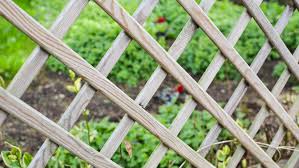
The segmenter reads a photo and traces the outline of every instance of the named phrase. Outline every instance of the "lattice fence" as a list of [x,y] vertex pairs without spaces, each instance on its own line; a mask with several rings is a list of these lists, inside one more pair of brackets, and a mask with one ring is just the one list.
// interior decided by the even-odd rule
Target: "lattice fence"
[[[162,142],[151,155],[145,167],[157,167],[169,148],[173,150],[193,165],[197,167],[215,167],[204,158],[208,154],[209,148],[205,148],[198,153],[183,142],[177,136],[195,108],[199,103],[203,106],[216,118],[219,123],[212,128],[206,137],[200,148],[214,144],[223,126],[243,145],[238,147],[227,167],[236,167],[246,151],[250,152],[263,166],[272,168],[279,167],[272,159],[276,148],[281,142],[285,134],[285,126],[299,141],[299,129],[294,119],[299,107],[299,98],[287,112],[277,99],[290,77],[290,72],[299,80],[299,48],[292,55],[280,37],[295,9],[299,7],[299,0],[294,0],[294,6],[287,6],[277,24],[273,27],[259,7],[263,0],[242,0],[246,8],[227,39],[206,15],[216,0],[202,0],[199,5],[193,0],[177,0],[180,4],[192,18],[188,21],[178,37],[167,52],[141,26],[157,4],[159,0],[143,0],[132,17],[114,0],[95,0],[96,4],[109,14],[124,30],[118,36],[111,47],[95,69],[76,53],[60,40],[65,34],[87,4],[89,0],[71,0],[60,15],[50,30],[47,30],[10,0],[0,0],[0,14],[34,40],[40,47],[36,48],[6,90],[0,88],[0,107],[4,112],[0,112],[0,124],[3,124],[7,114],[11,114],[36,129],[49,138],[44,143],[37,153],[29,167],[45,167],[47,163],[59,145],[64,147],[79,157],[96,167],[121,167],[110,160],[133,125],[135,121],[147,129]],[[53,122],[23,102],[19,99],[23,94],[48,58],[49,54],[54,56],[83,78],[86,83],[69,106],[57,124]],[[77,120],[92,98],[96,91],[100,91],[124,110],[126,114],[100,152],[95,150],[74,137],[68,132]],[[106,78],[109,73],[129,44],[132,40],[137,41],[156,61],[160,66],[155,71],[135,100],[133,100]],[[170,128],[166,128],[144,109],[165,78],[168,73],[184,86],[193,99],[186,102],[173,122]],[[215,57],[198,83],[176,62],[199,26],[204,31],[221,51]],[[221,108],[217,103],[206,91],[227,58],[237,68],[244,78],[238,85],[225,107]],[[268,38],[250,67],[241,57],[234,47],[250,21],[252,16]],[[237,125],[231,116],[245,94],[249,85],[253,87],[266,103],[260,109],[247,133]],[[285,70],[270,92],[256,74],[260,69],[271,51],[273,46],[288,65],[289,71]],[[273,111],[283,123],[276,134],[269,148],[265,151],[252,139],[257,133],[268,114],[268,110]],[[286,167],[294,167],[299,158],[299,154],[295,151],[287,163]]]

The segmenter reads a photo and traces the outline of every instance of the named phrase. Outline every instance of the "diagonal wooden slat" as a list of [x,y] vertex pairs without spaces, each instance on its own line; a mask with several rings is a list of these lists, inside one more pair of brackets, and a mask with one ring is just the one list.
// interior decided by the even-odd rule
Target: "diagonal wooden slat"
[[[234,92],[224,108],[227,113],[231,115],[233,114],[241,100],[247,91],[248,87],[246,82],[243,78],[236,88]],[[220,133],[222,129],[222,127],[218,124],[211,129],[206,137],[200,146],[200,152],[202,156],[206,156],[210,148],[211,147],[206,147],[209,146],[215,142]],[[258,72],[266,60],[267,56],[270,54],[272,47],[269,43],[267,40],[258,53],[251,65],[252,70],[256,73]],[[277,23],[275,29],[280,33],[282,33],[288,22],[293,13],[293,9],[288,7],[287,7],[283,13],[281,17]]]
[[[218,53],[201,78],[199,84],[206,90],[212,82],[220,68],[223,64],[225,60],[223,56]],[[173,122],[170,128],[173,132],[173,133],[178,134],[187,120],[189,116],[195,108],[196,104],[192,99],[186,102]],[[250,20],[250,17],[245,10],[228,38],[229,42],[230,41],[234,46],[241,35]],[[239,100],[243,97],[245,90],[245,85],[244,80],[240,83],[244,84],[238,86],[235,92],[229,101],[224,109],[230,116],[239,102]],[[222,127],[217,124],[210,131],[206,137],[200,147],[206,147],[202,150],[200,150],[200,155],[204,156],[208,153],[209,147],[216,139],[220,133]],[[145,167],[157,167],[159,163],[162,159],[168,149],[161,144],[156,149],[152,154],[147,163]],[[262,49],[260,53],[256,58],[254,62],[251,67],[254,70],[256,66],[261,66],[266,58],[270,51],[271,46],[267,42]],[[287,8],[277,24],[279,31],[282,31],[288,23],[288,18],[291,17],[292,11],[288,8]],[[220,59],[222,64],[215,64],[220,61],[214,61]],[[263,1],[259,0],[258,2],[259,4]],[[243,89],[239,89],[242,86]],[[232,111],[231,107],[234,107]]]
[[210,20],[205,14],[200,7],[196,5],[195,1],[191,0],[177,0],[185,9],[191,16],[194,20],[206,33],[215,44],[216,44],[223,54],[225,56],[233,63],[242,75],[247,81],[257,92],[265,101],[267,104],[275,113],[285,125],[293,134],[295,138],[299,141],[299,129],[298,127],[279,102],[271,93],[258,77],[227,40],[225,37]]
[[[243,134],[243,139],[245,135],[246,136],[240,128],[235,123],[231,118],[226,115],[223,111],[212,98],[206,95],[202,97],[208,98],[208,102],[204,101],[198,97],[196,93],[204,91],[195,84],[194,80],[190,79],[188,75],[185,71],[181,70],[179,66],[172,68],[172,66],[178,66],[167,54],[141,27],[138,23],[137,23],[121,8],[119,6],[116,2],[112,1],[96,1],[99,5],[119,23],[122,27],[154,57],[160,64],[164,64],[163,68],[170,72],[176,79],[184,85],[198,102],[202,102],[205,107],[215,116],[217,120],[221,120],[224,116],[227,119],[224,121],[222,121],[226,127],[231,126],[235,129],[229,128],[229,129],[237,138],[241,138],[239,133]],[[257,153],[255,150],[255,155],[259,157],[256,158],[262,159],[258,155],[262,156],[263,159],[267,159],[262,150],[254,143],[246,137],[246,140],[242,139],[243,143],[248,149],[252,151],[253,148],[248,148],[247,144],[253,145],[261,153],[257,155]],[[136,32],[136,34],[142,34],[142,38],[135,36],[133,32]],[[164,55],[163,60],[159,60],[159,55]],[[184,77],[179,76],[176,74],[184,74]],[[217,112],[219,107],[221,113]],[[274,97],[274,101],[278,101]],[[269,162],[264,162],[262,163],[266,164]],[[198,91],[194,89],[199,88]],[[274,161],[271,160],[269,163]],[[218,115],[221,114],[221,117]],[[286,115],[286,117],[290,117]],[[293,124],[297,127],[293,122]]]
[[[96,91],[87,84],[84,85],[76,96],[75,98],[62,116],[58,123],[60,125],[66,130],[70,130],[78,119],[79,117],[91,100]],[[107,76],[122,54],[128,46],[131,41],[131,39],[122,31],[117,37],[110,48],[101,60],[97,67],[98,70],[105,76]],[[40,148],[31,162],[29,168],[39,167],[40,168],[46,166],[49,160],[54,153],[58,146],[53,143],[52,144],[48,138]],[[158,2],[158,0],[143,0],[136,11],[133,16],[137,21],[138,19],[140,24],[144,23],[146,19],[152,11]],[[101,152],[101,153],[107,157],[107,154]],[[109,151],[111,151],[111,147]]]
[[[248,131],[249,135],[252,137],[254,137],[258,132],[258,131],[264,122],[267,116],[268,118],[269,113],[266,107],[267,106],[262,106],[251,125]],[[273,96],[274,94],[277,98],[278,97],[280,93],[281,93],[287,82],[290,77],[290,73],[286,69],[282,74],[279,79],[276,83],[272,90]],[[238,164],[241,160],[246,151],[240,146],[238,146],[231,159],[228,165],[228,167],[237,167]],[[294,54],[294,57],[298,63],[299,59],[299,46]],[[275,152],[267,150],[267,154],[268,153],[270,157],[274,157],[273,156]],[[290,110],[289,114],[290,114],[293,119],[294,119],[294,110]],[[277,144],[273,144],[275,148],[276,145]],[[282,128],[280,129],[283,129],[283,126],[281,126]]]
[[[283,88],[290,76],[290,72],[286,69],[273,89],[273,94],[269,91],[255,74],[263,64],[272,47],[267,41],[262,48],[250,68],[233,47],[245,29],[251,17],[245,11],[227,40],[223,35],[204,13],[210,9],[215,0],[201,0],[200,8],[193,0],[178,1],[195,21],[188,22],[170,49],[168,54],[137,22],[143,23],[155,5],[158,0],[144,0],[133,17],[132,17],[113,0],[94,0],[120,24],[131,37],[121,32],[96,69],[81,58],[60,40],[79,14],[87,4],[87,0],[71,1],[53,26],[54,35],[45,29],[10,0],[0,0],[0,14],[9,20],[41,46],[34,51],[6,91],[0,88],[0,108],[14,115],[40,131],[50,138],[45,143],[29,167],[44,167],[56,148],[56,144],[64,146],[72,152],[96,167],[119,167],[114,163],[110,159],[136,120],[139,123],[160,139],[166,146],[160,144],[161,150],[156,150],[156,157],[151,157],[145,167],[156,167],[169,147],[197,167],[212,167],[211,164],[176,137],[181,128],[190,116],[197,103],[201,104],[240,141],[242,145],[267,167],[278,167],[271,158],[276,151],[269,147],[267,154],[250,138],[255,135],[248,135],[238,127],[232,118],[229,109],[232,114],[247,90],[246,79],[266,102],[257,116],[250,132],[258,131],[262,122],[267,115],[266,105],[277,114],[284,124],[279,129],[271,144],[274,148],[279,145],[284,135],[284,125],[291,131],[298,141],[298,128],[292,120],[299,105],[299,99],[290,110],[288,115],[276,98]],[[90,84],[85,84],[80,92],[64,114],[59,122],[65,128],[69,130],[85,108],[97,89],[102,91],[106,96],[125,110],[126,114],[117,128],[99,153],[71,136],[65,130],[42,115],[34,116],[38,112],[18,99],[25,91],[48,57],[48,52],[54,55],[86,80]],[[158,67],[138,96],[135,102],[113,84],[106,77],[130,42],[133,37],[162,67]],[[184,85],[187,91],[193,96],[194,100],[188,101],[178,114],[169,130],[162,125],[137,104],[145,107],[161,84],[167,75],[164,69]],[[218,47],[223,54],[218,53],[202,77],[198,85],[175,61],[181,54],[197,28],[197,23]],[[277,24],[274,29],[259,7],[262,0],[254,0],[250,2],[243,0],[245,5],[268,37],[270,42],[280,53],[290,69],[298,77],[299,72],[296,58],[294,59],[279,36],[286,24],[293,11],[290,7],[285,10],[284,14]],[[245,78],[240,83],[227,104],[224,110],[205,92],[225,61],[225,56],[232,62]],[[220,125],[216,125],[209,133],[203,144],[215,142],[221,129]],[[295,151],[286,166],[294,167],[299,157]],[[245,150],[240,146],[236,152],[241,151],[241,157],[233,157],[230,163],[238,164]],[[0,126],[6,117],[6,113],[0,110]],[[294,4],[297,8],[299,0],[294,0]],[[24,80],[22,74],[30,77]],[[204,150],[201,154],[205,155],[208,150]],[[59,133],[51,135],[50,131]],[[299,48],[294,55],[299,54]],[[150,93],[145,89],[151,89]]]
[[[37,75],[48,58],[49,54],[44,51],[39,47],[34,49],[34,50],[15,76],[9,85],[7,89],[10,93],[17,97],[21,97],[29,86],[36,75]],[[49,30],[58,38],[62,38],[87,4],[89,0],[70,0],[67,5],[58,17]],[[0,127],[4,122],[7,117],[6,113],[0,111]]]
[[[247,135],[243,131],[219,106],[211,97],[205,94],[205,93],[187,73],[178,66],[158,44],[147,34],[137,22],[133,19],[114,1],[102,1],[96,0],[96,2],[124,28],[128,34],[129,34],[145,49],[149,52],[158,63],[162,65],[164,69],[171,73],[178,81],[182,83],[193,97],[197,101],[202,103],[206,109],[211,112],[218,121],[223,122],[222,124],[227,127],[230,132],[241,141],[241,143],[259,159],[263,159],[260,161],[264,164],[272,163],[272,166],[276,165],[272,160],[268,160],[268,156],[265,156],[265,152],[253,142],[252,139],[248,139]],[[292,128],[293,133],[298,135],[298,127],[291,119],[282,107],[275,98],[259,79],[252,71],[246,63],[229,44],[224,37],[225,46],[221,48],[226,51],[226,55],[234,54],[232,59],[247,78],[251,78],[255,79],[250,83],[257,82],[258,84],[255,88],[259,91],[263,90],[262,94],[269,104],[277,107],[271,107],[274,109],[279,109],[277,113],[284,122],[291,130]],[[194,1],[192,1],[196,7],[190,9],[199,9],[200,15],[198,16],[205,16],[202,10],[198,7]],[[215,26],[210,23],[206,25],[215,31]],[[198,95],[197,93],[203,93],[203,96]],[[200,18],[194,21],[200,22]],[[216,36],[218,37],[219,33],[217,31]],[[177,74],[184,74],[183,77]],[[204,20],[205,21],[209,18],[205,17]],[[202,99],[206,97],[208,101]],[[161,61],[161,55],[164,55]],[[256,148],[253,153],[253,147]],[[264,159],[269,161],[261,161]],[[213,36],[214,31],[210,36]],[[244,136],[247,136],[245,141]],[[197,13],[193,18],[199,14]],[[276,102],[279,104],[272,104]],[[225,120],[222,119],[225,117]],[[240,135],[244,135],[241,137]],[[257,154],[257,150],[259,151]],[[231,49],[233,50],[226,50]]]
[[29,106],[0,87],[0,108],[5,111],[26,123],[37,130],[42,133],[46,136],[51,138],[56,143],[61,145],[76,155],[85,160],[92,165],[98,167],[103,167],[108,168],[115,167],[115,168],[119,167],[118,165],[95,150],[89,146],[82,142],[78,140],[69,133],[55,123],[44,116],[39,112],[35,110]]
[[255,2],[246,0],[242,0],[243,4],[247,8],[249,12],[256,21],[263,31],[268,38],[268,39],[271,43],[277,50],[277,51],[284,60],[288,66],[290,70],[298,80],[299,78],[299,68],[298,64],[295,60],[291,53],[280,37],[279,35],[272,26],[270,22],[259,7]]
[[[104,155],[111,158],[118,148],[134,124],[134,120],[133,122],[126,114],[120,122],[118,126],[108,140],[104,145],[101,151]],[[145,108],[168,74],[160,67],[157,67],[153,74],[144,87],[138,95],[135,101],[143,107]],[[195,24],[189,19],[181,32],[170,48],[168,52],[176,61],[181,55],[194,34],[197,28]],[[204,10],[208,11],[214,4],[215,0],[203,0],[200,4]],[[187,116],[184,117],[188,118]]]
[[[298,153],[299,149],[299,145],[297,145],[295,149],[296,149],[291,156],[284,167],[285,168],[295,168],[299,167],[299,151]],[[298,111],[295,112],[298,114]]]
[[[0,3],[0,12],[5,18],[30,37],[34,41],[40,45],[44,49],[53,55],[76,73],[80,75],[92,86],[97,90],[101,91],[105,95],[112,101],[117,104],[135,120],[157,137],[164,143],[190,162],[194,165],[200,167],[214,167],[177,137],[173,135],[160,123],[150,114],[146,111],[105,77],[83,59],[60,40],[53,35],[27,14],[11,1],[9,0],[2,0]],[[261,159],[261,160],[265,160],[268,164],[277,167],[273,160]]]

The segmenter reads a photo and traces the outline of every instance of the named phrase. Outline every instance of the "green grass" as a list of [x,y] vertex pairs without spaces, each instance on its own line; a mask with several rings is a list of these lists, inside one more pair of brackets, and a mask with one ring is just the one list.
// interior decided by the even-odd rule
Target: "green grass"
[[[1,38],[0,36],[1,41],[0,50],[0,74],[4,79],[9,80],[13,77],[23,63],[34,48],[36,46],[33,41],[7,21],[4,18],[0,17],[0,30]],[[34,0],[15,0],[14,2],[20,6],[20,7],[45,26],[49,27],[62,8],[66,0],[54,0],[50,1]]]

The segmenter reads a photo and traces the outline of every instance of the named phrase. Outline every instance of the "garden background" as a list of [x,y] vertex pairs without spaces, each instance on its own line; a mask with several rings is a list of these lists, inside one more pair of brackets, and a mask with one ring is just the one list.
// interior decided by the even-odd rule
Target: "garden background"
[[[61,63],[52,57],[48,61],[46,65],[22,98],[26,102],[53,120],[58,120],[82,85],[80,78],[75,76]],[[121,30],[117,24],[95,4],[91,2],[64,38],[66,43],[92,65],[97,65]],[[99,151],[124,114],[123,111],[99,92],[88,107],[81,120],[71,132],[78,137]],[[158,65],[152,59],[134,40],[126,50],[108,77],[134,99]],[[0,84],[6,87],[29,55],[36,46],[30,39],[5,20],[0,17]],[[161,0],[152,15],[146,20],[145,29],[167,50],[176,38],[188,19],[187,13],[173,0]],[[159,142],[157,139],[136,123],[123,144],[114,156],[112,160],[126,167],[142,167]],[[164,124],[169,126],[185,100],[189,97],[182,86],[169,75],[146,109],[150,112]],[[195,79],[199,79],[217,52],[217,48],[202,31],[198,30],[195,35],[178,61]],[[6,125],[1,129],[0,150],[11,150],[12,144],[21,148],[22,152],[27,152],[33,155],[39,147],[45,138],[34,130],[10,116]],[[209,130],[216,122],[200,105],[178,136],[194,149],[198,147]],[[49,28],[68,0],[13,0],[21,7],[46,27]],[[209,94],[221,104],[225,104],[240,80],[241,76],[231,63],[225,63],[218,74],[216,79],[208,90]],[[209,13],[210,17],[220,30],[227,36],[243,11],[243,7],[228,0],[218,0]],[[265,36],[255,22],[251,21],[249,25],[236,45],[236,49],[246,61],[250,64],[266,40]],[[263,102],[252,90],[242,101],[234,117],[243,128],[247,129]],[[274,49],[269,56],[259,75],[268,88],[272,88],[277,78],[285,67],[277,53]],[[90,166],[61,147],[49,163],[48,167],[87,167]],[[299,43],[299,15],[297,10],[281,36],[292,53]],[[217,165],[222,165],[230,157],[237,144],[229,143],[214,147],[207,158]],[[266,143],[270,142],[280,122],[274,116],[270,116],[264,124],[256,139]],[[277,22],[285,6],[277,1],[266,1],[260,6],[273,25]],[[297,81],[292,78],[280,98],[287,108],[293,101],[299,90]],[[185,161],[170,150],[161,163],[159,167],[175,167],[180,165]],[[138,6],[141,0],[119,0],[122,6],[132,14]],[[257,162],[247,153],[243,160],[246,165],[252,165]],[[218,141],[234,139],[227,131],[223,131]],[[293,146],[297,143],[289,134],[283,144]],[[277,154],[276,159],[282,160],[292,153],[288,151],[281,156]],[[226,151],[227,155],[223,161],[218,158],[221,151]]]

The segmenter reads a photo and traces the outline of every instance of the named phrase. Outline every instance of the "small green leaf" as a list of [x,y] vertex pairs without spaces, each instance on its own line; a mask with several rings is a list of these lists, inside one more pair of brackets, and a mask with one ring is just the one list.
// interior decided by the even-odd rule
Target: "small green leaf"
[[69,76],[72,81],[74,81],[76,76],[77,75],[73,72],[75,71],[69,70]]
[[10,168],[19,168],[20,166],[18,160],[16,160],[17,158],[17,156],[13,155],[12,156],[10,151],[2,151],[1,154],[2,159],[5,165]]
[[221,150],[218,150],[216,156],[218,160],[223,162],[224,160],[225,162],[226,157],[225,153]]
[[81,88],[81,78],[80,78],[76,79],[76,81],[74,82],[74,86],[76,90],[76,92],[79,92]]
[[83,113],[84,116],[89,116],[90,112],[87,108]]
[[5,83],[4,79],[0,76],[0,87],[5,87]]
[[76,89],[75,86],[71,85],[67,85],[66,88],[69,92],[74,93],[76,93]]
[[229,155],[230,153],[230,147],[227,145],[225,145],[222,150],[223,151],[225,155]]
[[16,159],[21,159],[22,153],[21,149],[18,147],[11,144],[7,142],[4,143],[9,146],[10,146],[11,149],[10,154],[12,155],[14,155],[18,158]]
[[247,160],[245,159],[244,158],[241,162],[241,167],[243,168],[247,168]]
[[27,168],[29,165],[32,159],[32,155],[27,152],[25,152],[22,158],[21,165],[23,168]]

